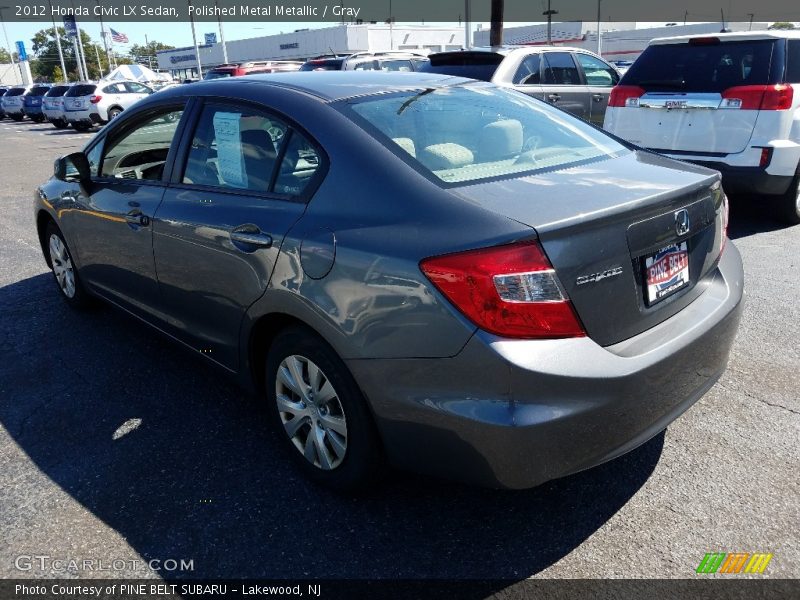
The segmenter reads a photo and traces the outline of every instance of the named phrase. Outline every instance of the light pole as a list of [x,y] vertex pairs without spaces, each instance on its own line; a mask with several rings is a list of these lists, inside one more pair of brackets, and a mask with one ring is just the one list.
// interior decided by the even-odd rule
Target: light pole
[[601,1],[603,0],[598,0],[597,3],[597,55],[601,57]]
[[[222,46],[223,56],[223,63],[228,65],[228,57],[226,44],[224,34],[221,16],[220,12],[218,10],[218,23],[220,35],[220,41]],[[215,0],[215,4],[218,9],[218,0]]]
[[547,16],[547,42],[549,46],[552,40],[551,39],[551,28],[552,16],[559,13],[558,11],[551,9],[551,0],[548,0],[548,10],[543,12],[543,15]]
[[465,31],[465,48],[470,50],[471,44],[471,0],[465,0],[465,19],[464,23]]
[[198,69],[198,80],[203,78],[200,54],[196,36],[195,25],[192,8],[192,1],[188,0],[189,11],[189,15],[193,40],[193,44],[195,49]]
[[12,64],[16,64],[16,61],[14,61],[13,53],[10,45],[7,33],[3,16],[3,11],[9,8],[9,6],[0,6],[0,23],[2,26],[7,50]]
[[62,78],[64,83],[68,83],[68,78],[65,64],[61,42],[60,37],[53,14],[52,8],[52,4],[51,0],[48,0],[48,4],[50,7],[52,23],[53,23],[53,34],[55,38],[57,46],[60,62],[62,73]]

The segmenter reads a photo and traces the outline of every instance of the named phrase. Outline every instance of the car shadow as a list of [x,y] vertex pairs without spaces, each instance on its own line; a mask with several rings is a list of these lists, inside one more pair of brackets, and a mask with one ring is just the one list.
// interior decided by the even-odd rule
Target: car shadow
[[[265,407],[193,356],[131,318],[107,306],[84,312],[72,311],[60,299],[49,272],[0,288],[1,350],[5,359],[0,365],[0,423],[39,470],[119,534],[145,559],[192,559],[194,571],[170,574],[168,578],[417,578],[506,580],[499,588],[537,573],[571,552],[609,520],[647,481],[662,454],[663,433],[638,449],[605,465],[528,490],[511,492],[475,488],[390,470],[382,483],[360,497],[341,496],[312,485],[296,470],[268,421]],[[72,535],[89,536],[94,532],[76,530]]]
[[774,216],[774,208],[770,203],[770,199],[766,199],[755,197],[742,196],[742,197],[730,197],[730,214],[728,232],[729,238],[733,240],[761,233],[775,231],[789,227]]

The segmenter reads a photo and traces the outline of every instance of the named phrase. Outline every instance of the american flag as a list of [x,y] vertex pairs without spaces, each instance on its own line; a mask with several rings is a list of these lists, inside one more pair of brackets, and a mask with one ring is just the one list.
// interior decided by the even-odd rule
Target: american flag
[[126,34],[119,32],[115,31],[113,28],[109,28],[111,36],[113,42],[124,43],[126,44],[130,42]]

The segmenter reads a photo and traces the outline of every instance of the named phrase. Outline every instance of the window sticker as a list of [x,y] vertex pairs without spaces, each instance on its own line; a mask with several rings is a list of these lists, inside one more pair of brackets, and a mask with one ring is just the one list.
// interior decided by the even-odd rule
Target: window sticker
[[235,187],[247,188],[247,180],[244,165],[240,133],[240,113],[216,112],[213,118],[213,123],[217,148],[217,166],[219,174],[225,184]]

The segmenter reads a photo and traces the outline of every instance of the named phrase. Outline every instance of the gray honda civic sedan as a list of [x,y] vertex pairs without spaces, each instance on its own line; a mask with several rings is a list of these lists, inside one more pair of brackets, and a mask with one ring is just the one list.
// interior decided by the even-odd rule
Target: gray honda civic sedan
[[314,480],[337,489],[362,487],[391,465],[492,487],[525,488],[602,463],[633,449],[664,429],[708,390],[724,371],[742,307],[743,273],[739,252],[726,238],[728,205],[716,172],[639,150],[547,104],[493,84],[429,74],[333,72],[278,74],[202,82],[153,95],[122,114],[78,152],[55,161],[54,176],[35,192],[35,221],[45,258],[66,303],[81,309],[98,297],[137,317],[230,374],[269,405],[276,429],[300,467]]

